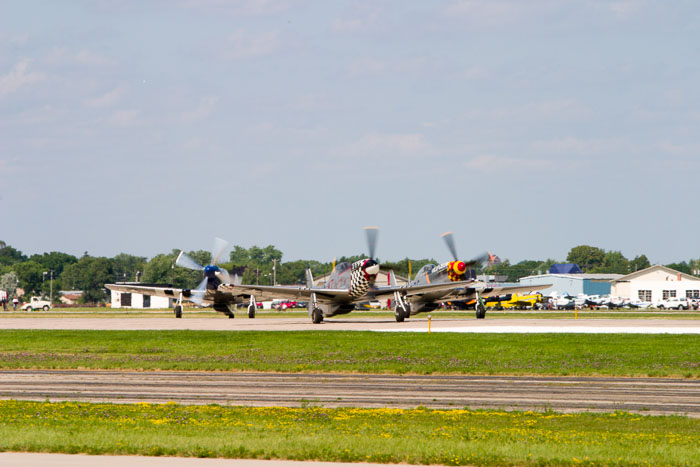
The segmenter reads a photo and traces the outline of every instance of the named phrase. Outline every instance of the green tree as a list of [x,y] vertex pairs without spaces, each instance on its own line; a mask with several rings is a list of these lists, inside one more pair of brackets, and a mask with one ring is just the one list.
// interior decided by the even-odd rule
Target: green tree
[[632,260],[630,262],[630,271],[635,272],[633,271],[638,271],[650,267],[650,263],[646,255],[642,254],[642,255],[637,256]]
[[687,262],[683,261],[678,263],[673,263],[665,265],[667,267],[686,274],[691,274],[691,270],[690,266]]
[[[168,254],[159,254],[152,258],[144,265],[143,274],[143,282],[165,284],[172,284],[174,287],[194,289],[203,278],[202,272],[188,269],[175,265],[176,260],[181,250],[174,250]],[[198,250],[200,251],[187,253],[196,261],[202,265],[208,264],[211,258],[211,253],[202,250]]]
[[62,283],[64,286],[68,285],[73,289],[82,290],[83,293],[81,299],[81,303],[96,303],[104,301],[106,297],[105,283],[110,283],[114,281],[114,273],[111,260],[103,257],[92,257],[86,255],[79,259],[77,263],[71,264],[65,267],[62,277]]
[[6,291],[8,294],[8,298],[10,299],[14,298],[16,290],[19,280],[17,276],[14,272],[9,272],[0,276],[0,290]]
[[26,256],[22,254],[22,252],[8,245],[3,241],[0,240],[0,266],[6,266],[16,264],[27,260]]
[[585,273],[603,264],[605,255],[605,251],[599,248],[586,245],[581,245],[572,248],[567,256],[567,261],[571,263],[577,263]]
[[28,296],[35,295],[41,293],[44,268],[39,264],[33,261],[26,261],[12,265],[13,269],[19,279],[19,286],[25,291],[25,295]]
[[137,271],[143,274],[145,266],[147,262],[147,258],[132,255],[124,253],[121,253],[112,258],[113,268],[115,275],[119,280],[136,281]]
[[65,266],[76,263],[78,260],[75,256],[68,254],[54,251],[49,253],[37,254],[32,255],[28,260],[41,264],[45,271],[48,272],[52,270],[54,271],[54,279],[60,276]]
[[605,253],[602,264],[593,269],[592,272],[607,273],[626,274],[630,271],[630,266],[629,262],[620,251],[609,251]]

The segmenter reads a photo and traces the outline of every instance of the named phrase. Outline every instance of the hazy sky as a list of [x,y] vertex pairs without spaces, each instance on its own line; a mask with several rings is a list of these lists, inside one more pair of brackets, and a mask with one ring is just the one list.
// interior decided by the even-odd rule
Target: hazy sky
[[700,257],[698,202],[700,187],[700,3],[693,1],[616,0],[294,1],[255,0],[71,1],[21,1],[0,2],[0,239],[28,254],[50,251],[110,256],[123,252],[147,256],[175,249],[210,249],[214,235],[243,246],[275,244],[289,260],[304,258],[324,260],[365,251],[363,226],[380,225],[378,257],[389,260],[424,257],[450,258],[439,234],[454,230],[460,257],[471,257],[487,249],[513,261],[565,257],[572,246],[588,244],[661,263]]

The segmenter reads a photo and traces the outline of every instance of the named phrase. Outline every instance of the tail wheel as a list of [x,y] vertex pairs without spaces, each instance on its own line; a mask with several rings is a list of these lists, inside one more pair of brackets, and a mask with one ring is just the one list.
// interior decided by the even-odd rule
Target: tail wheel
[[403,322],[405,318],[405,313],[406,315],[405,309],[402,307],[398,306],[395,311],[395,317],[397,322]]
[[182,306],[178,305],[174,307],[174,313],[176,318],[182,318]]
[[323,314],[320,308],[314,308],[312,312],[312,322],[315,324],[320,324],[323,320]]
[[255,318],[256,312],[256,307],[254,306],[249,306],[248,309],[248,317],[251,319]]

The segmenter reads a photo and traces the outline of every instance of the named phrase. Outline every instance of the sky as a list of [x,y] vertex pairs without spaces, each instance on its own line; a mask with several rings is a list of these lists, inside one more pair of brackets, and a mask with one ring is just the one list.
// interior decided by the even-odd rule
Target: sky
[[244,247],[274,245],[285,253],[283,260],[318,259],[367,252],[363,227],[375,225],[381,228],[377,253],[380,259],[424,258],[451,259],[439,235],[454,230],[459,257],[470,258],[488,250],[513,263],[525,259],[564,259],[572,247],[585,244],[622,252],[628,259],[645,253],[654,264],[700,258],[698,199],[700,184],[700,4],[694,1],[610,0],[291,1],[286,0],[14,1],[0,2],[0,239],[27,254],[55,251],[111,257],[121,252],[149,257],[176,249],[210,249],[215,236]]

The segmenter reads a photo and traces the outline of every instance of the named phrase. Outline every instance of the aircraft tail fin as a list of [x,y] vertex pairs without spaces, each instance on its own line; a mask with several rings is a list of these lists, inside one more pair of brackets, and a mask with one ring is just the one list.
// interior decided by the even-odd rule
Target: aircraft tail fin
[[310,288],[314,287],[314,282],[312,273],[310,268],[306,270],[306,277],[307,287]]
[[397,284],[394,271],[390,269],[388,279],[389,277],[389,285],[390,287],[394,287],[398,285]]

